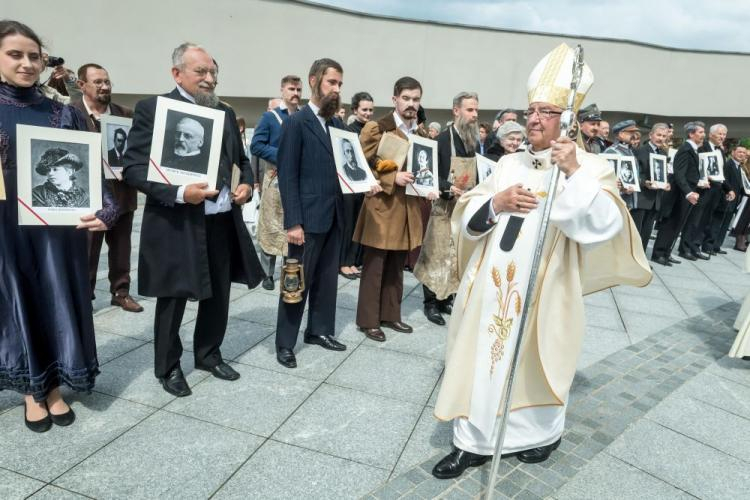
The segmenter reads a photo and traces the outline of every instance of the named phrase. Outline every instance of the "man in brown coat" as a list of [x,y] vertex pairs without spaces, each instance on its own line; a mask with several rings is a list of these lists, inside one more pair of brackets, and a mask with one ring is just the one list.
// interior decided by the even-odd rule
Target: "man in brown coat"
[[[392,158],[378,157],[378,150],[384,136],[394,135],[400,139],[404,148],[409,134],[423,134],[417,127],[417,113],[422,93],[421,85],[415,78],[403,77],[394,84],[393,101],[395,110],[377,121],[367,122],[359,136],[366,157],[380,185],[376,193],[367,195],[356,226],[353,239],[363,245],[363,267],[360,285],[356,323],[368,338],[381,342],[386,340],[381,326],[409,334],[413,329],[401,321],[401,304],[403,289],[403,269],[408,251],[421,245],[423,232],[419,197],[406,195],[406,185],[414,182],[414,175],[402,169],[403,165],[398,163]],[[406,155],[399,155],[401,164]]]
[[[137,190],[120,180],[110,180],[110,186],[120,208],[120,214],[114,226],[105,232],[89,233],[89,276],[93,298],[102,243],[106,239],[108,251],[110,291],[112,295],[111,304],[130,312],[140,312],[144,309],[130,296],[131,246],[131,237],[134,215],[137,205]],[[101,132],[100,116],[106,114],[115,116],[132,117],[132,110],[111,102],[111,93],[112,85],[107,71],[101,65],[89,63],[78,68],[78,85],[82,92],[82,99],[73,104],[87,117],[86,123],[88,132]]]

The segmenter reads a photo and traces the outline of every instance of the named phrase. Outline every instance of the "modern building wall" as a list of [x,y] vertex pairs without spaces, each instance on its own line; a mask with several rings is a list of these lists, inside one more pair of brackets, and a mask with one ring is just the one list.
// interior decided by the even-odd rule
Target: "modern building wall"
[[51,54],[64,57],[71,68],[95,60],[109,69],[118,99],[127,103],[140,96],[166,92],[174,86],[169,72],[171,50],[185,39],[204,45],[220,64],[218,92],[252,123],[265,108],[265,99],[277,93],[280,76],[293,72],[304,77],[313,59],[329,56],[341,62],[345,69],[343,95],[347,101],[354,92],[367,89],[375,98],[376,107],[382,110],[389,104],[394,80],[407,74],[418,78],[424,85],[424,105],[431,120],[447,121],[452,97],[461,89],[479,92],[483,120],[491,120],[494,109],[526,106],[526,79],[536,61],[560,42],[583,44],[586,59],[597,79],[586,102],[596,102],[612,122],[621,117],[647,118],[650,123],[663,119],[679,125],[688,119],[701,118],[710,123],[721,121],[729,126],[731,136],[750,135],[750,100],[746,86],[750,79],[750,54],[680,50],[624,41],[562,36],[405,20],[354,13],[294,0],[217,0],[207,3],[190,0],[130,0],[126,2],[101,2],[74,0],[63,5],[52,0],[4,0],[2,16],[27,22],[45,39]]

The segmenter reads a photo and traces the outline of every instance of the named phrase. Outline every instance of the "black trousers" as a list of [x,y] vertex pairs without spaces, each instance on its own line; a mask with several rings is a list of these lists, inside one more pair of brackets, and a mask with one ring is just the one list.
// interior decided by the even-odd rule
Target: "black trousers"
[[423,305],[451,305],[453,301],[454,294],[446,298],[441,300],[437,299],[436,294],[425,285],[423,285]]
[[343,230],[341,239],[340,266],[358,266],[362,264],[361,249],[361,245],[352,240],[358,217],[362,207],[364,198],[364,194],[349,194],[343,196]]
[[304,267],[305,288],[302,301],[295,304],[284,303],[280,296],[277,318],[276,339],[277,348],[293,349],[296,344],[306,303],[309,299],[308,319],[305,335],[320,336],[333,336],[335,332],[335,321],[341,230],[335,219],[331,228],[327,233],[305,233],[305,242],[303,246],[289,244],[288,257],[300,259]]
[[[712,230],[713,218],[714,212],[721,206],[725,206],[721,203],[724,195],[721,187],[721,183],[711,182],[711,188],[702,193],[701,198],[705,198],[704,206],[698,230],[698,234],[696,234],[696,242],[697,246],[705,251],[713,250],[714,243],[713,238],[715,231]],[[718,223],[721,224],[721,218]]]
[[722,246],[727,235],[731,221],[735,214],[737,206],[737,202],[736,199],[731,202],[726,203],[724,211],[716,210],[713,215],[713,219],[711,225],[712,231],[711,238],[711,242],[714,251],[718,251]]
[[641,238],[643,250],[646,251],[652,230],[653,230],[655,222],[659,213],[656,209],[634,209],[630,212],[637,229]]
[[692,211],[692,205],[683,197],[677,199],[669,216],[661,221],[660,227],[652,252],[652,259],[662,257],[669,258],[677,237],[683,229],[688,216]]
[[689,213],[683,228],[679,246],[679,254],[696,254],[700,252],[700,245],[702,230],[701,223],[703,215],[709,200],[703,198],[704,190],[701,194],[698,203],[689,208]]
[[[207,248],[212,296],[199,302],[198,311],[194,332],[194,356],[196,366],[208,368],[215,366],[222,361],[220,347],[223,341],[227,325],[231,282],[231,259],[233,250],[231,242],[236,242],[234,224],[231,212],[206,216],[206,228]],[[182,345],[179,334],[187,299],[183,297],[158,297],[155,314],[155,374],[158,378],[167,376],[171,370],[179,365],[182,352]]]
[[131,238],[134,212],[125,212],[120,215],[112,228],[106,231],[89,232],[89,280],[91,285],[92,295],[96,284],[96,279],[102,243],[106,241],[108,248],[108,261],[109,267],[108,276],[110,284],[110,293],[123,292],[129,293],[130,281]]

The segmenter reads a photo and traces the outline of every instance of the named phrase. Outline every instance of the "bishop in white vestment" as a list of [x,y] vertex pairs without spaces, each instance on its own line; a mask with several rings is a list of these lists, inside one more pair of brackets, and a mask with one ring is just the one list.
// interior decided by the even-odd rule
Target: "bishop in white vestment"
[[[530,464],[546,460],[559,443],[564,427],[565,407],[575,371],[584,331],[583,295],[621,284],[644,286],[652,279],[637,231],[617,189],[615,174],[605,160],[581,150],[569,138],[560,138],[560,115],[569,97],[573,50],[563,44],[546,56],[533,71],[529,81],[529,108],[526,114],[529,150],[503,156],[491,177],[459,199],[452,218],[454,240],[458,250],[459,272],[462,278],[449,325],[445,373],[435,410],[436,418],[453,421],[455,449],[437,464],[432,473],[439,478],[457,477],[469,466],[481,465],[493,455],[497,438],[493,433],[513,355],[544,207],[549,197],[545,191],[553,168],[560,168],[561,173],[524,334],[511,399],[511,409],[502,450]],[[576,99],[576,112],[594,78],[586,66]]]

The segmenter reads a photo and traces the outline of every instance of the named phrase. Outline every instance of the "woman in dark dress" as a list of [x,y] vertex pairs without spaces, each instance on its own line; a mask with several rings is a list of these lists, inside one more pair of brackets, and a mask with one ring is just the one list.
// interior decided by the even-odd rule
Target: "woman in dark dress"
[[25,420],[27,427],[36,432],[48,431],[53,423],[64,426],[72,423],[76,416],[63,399],[59,387],[65,385],[76,391],[90,392],[98,371],[88,276],[86,231],[104,230],[116,221],[117,210],[110,193],[105,190],[103,210],[81,218],[78,228],[58,226],[19,226],[16,198],[17,163],[16,125],[20,124],[85,130],[84,118],[70,107],[59,104],[43,96],[37,84],[43,68],[40,40],[30,28],[18,22],[3,20],[0,25],[0,152],[8,200],[0,202],[0,390],[12,390],[25,394]]

